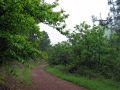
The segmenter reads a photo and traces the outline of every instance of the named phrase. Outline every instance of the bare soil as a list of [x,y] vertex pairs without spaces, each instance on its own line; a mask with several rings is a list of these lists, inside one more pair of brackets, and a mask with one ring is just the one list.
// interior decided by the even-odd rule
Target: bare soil
[[55,76],[44,71],[44,65],[40,65],[37,67],[32,70],[32,76],[31,74],[32,80],[32,85],[30,86],[25,85],[24,83],[19,80],[16,80],[18,79],[12,77],[8,75],[7,74],[6,80],[7,80],[5,85],[7,86],[1,85],[0,86],[0,90],[88,90],[82,87],[80,87],[71,83],[67,81],[62,80]]
[[44,65],[41,65],[33,69],[32,74],[32,83],[33,81],[32,88],[30,89],[35,90],[88,90],[82,87],[80,87],[71,83],[67,81],[62,80],[58,78],[57,77],[52,75],[48,73],[43,70]]

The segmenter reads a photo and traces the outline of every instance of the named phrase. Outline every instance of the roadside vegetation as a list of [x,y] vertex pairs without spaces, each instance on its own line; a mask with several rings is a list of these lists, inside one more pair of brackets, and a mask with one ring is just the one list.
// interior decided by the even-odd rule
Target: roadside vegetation
[[[117,20],[120,20],[120,17],[114,16],[120,13],[120,4],[119,0],[115,2],[117,7],[113,8],[114,11],[110,11],[113,13],[113,16],[108,16],[107,20],[95,20],[97,18],[93,18],[95,21],[99,21],[99,24],[97,25],[94,24],[90,26],[85,22],[79,24],[74,27],[74,30],[65,30],[66,25],[65,21],[69,15],[65,13],[63,9],[56,11],[53,10],[59,6],[58,0],[55,0],[52,4],[48,3],[43,0],[0,0],[0,89],[3,89],[11,87],[11,83],[13,85],[16,83],[18,86],[17,90],[18,90],[19,86],[22,82],[23,84],[32,85],[31,76],[31,70],[32,68],[45,60],[48,64],[47,71],[58,76],[59,77],[65,80],[67,80],[79,85],[87,88],[91,90],[120,90],[120,29],[119,24]],[[68,41],[66,41],[53,45],[50,44],[50,40],[47,32],[41,30],[41,23],[52,27],[68,38]],[[105,31],[110,31],[109,36]],[[16,87],[15,85],[11,90],[15,90]],[[114,2],[110,2],[111,0],[109,0],[109,5],[110,5]]]
[[117,82],[112,80],[101,78],[97,78],[97,79],[85,77],[77,74],[72,74],[64,71],[60,69],[60,66],[47,66],[45,69],[46,71],[64,80],[66,80],[78,85],[86,88],[89,90],[120,90],[120,82]]
[[[59,31],[60,31],[65,28],[65,20],[68,16],[69,15],[65,14],[63,10],[53,11],[53,9],[57,7],[59,5],[58,2],[59,1],[55,1],[51,4],[44,2],[44,0],[0,0],[0,71],[1,69],[0,76],[0,88],[5,85],[6,86],[8,82],[11,85],[7,79],[10,78],[15,81],[14,77],[18,77],[19,78],[18,82],[19,81],[23,80],[25,83],[31,84],[30,75],[31,75],[30,71],[31,73],[30,67],[32,66],[31,60],[37,62],[38,62],[44,59],[47,59],[48,55],[47,54],[47,49],[51,46],[50,44],[50,40],[48,36],[47,32],[43,31],[40,26],[37,25],[40,23],[42,23],[50,26],[53,27]],[[13,84],[14,85],[16,82],[13,83]],[[14,90],[16,89],[12,89],[10,90]],[[19,86],[20,82],[18,85]]]
[[30,60],[28,63],[28,61],[23,63],[16,61],[15,61],[11,63],[12,62],[6,63],[7,64],[1,66],[0,71],[1,71],[0,74],[0,81],[1,85],[0,86],[2,89],[7,88],[4,90],[10,90],[8,89],[12,90],[23,89],[26,87],[26,88],[31,86],[32,84],[32,80],[31,76],[32,72],[31,72],[33,68],[40,64],[40,61],[34,61]]
[[[52,47],[51,48],[49,52],[48,62],[50,66],[47,67],[47,71],[63,79],[70,81],[74,83],[82,86],[87,88],[91,90],[119,90],[120,88],[120,48],[118,40],[119,40],[119,37],[117,33],[113,32],[108,36],[105,35],[105,30],[108,29],[104,26],[98,25],[90,26],[84,22],[79,25],[76,25],[75,30],[73,30],[73,32],[68,34],[68,41],[67,41],[60,43],[57,44]],[[52,65],[54,67],[49,67]],[[54,68],[57,67],[59,68]]]
[[74,31],[68,35],[69,40],[66,42],[64,42],[57,44],[50,49],[53,51],[50,51],[48,61],[50,65],[62,65],[66,67],[67,68],[66,70],[70,73],[76,73],[85,76],[96,78],[100,76],[101,76],[107,79],[112,79],[118,81],[120,80],[120,48],[118,40],[119,39],[116,33],[111,33],[108,38],[108,36],[105,36],[104,31],[105,33],[105,27],[99,26],[95,26],[91,27],[87,24],[85,23],[80,24],[82,25],[77,25]]

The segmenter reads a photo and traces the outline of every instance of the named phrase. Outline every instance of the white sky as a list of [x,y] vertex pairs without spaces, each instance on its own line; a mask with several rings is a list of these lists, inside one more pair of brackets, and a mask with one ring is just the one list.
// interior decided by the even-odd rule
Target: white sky
[[[85,21],[89,24],[91,24],[92,23],[91,18],[92,15],[98,16],[99,18],[101,12],[103,18],[107,17],[108,12],[109,10],[109,6],[107,4],[107,0],[59,0],[59,4],[60,4],[59,8],[56,9],[58,9],[62,8],[63,9],[70,15],[68,19],[66,20],[67,26],[68,29],[72,29],[76,24],[80,24],[81,22]],[[51,40],[51,43],[54,44],[55,44],[62,41],[67,40],[65,36],[62,35],[57,31],[50,27],[46,25],[41,24],[41,26],[40,24],[41,29],[45,30],[48,34]],[[44,0],[49,3],[50,3],[54,1],[55,0]]]

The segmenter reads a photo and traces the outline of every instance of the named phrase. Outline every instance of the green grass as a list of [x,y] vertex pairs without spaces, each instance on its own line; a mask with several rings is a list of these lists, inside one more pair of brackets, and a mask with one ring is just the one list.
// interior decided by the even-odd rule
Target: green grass
[[88,89],[89,90],[120,90],[120,82],[112,81],[113,80],[99,79],[89,79],[85,77],[80,76],[67,73],[63,72],[56,68],[51,66],[47,66],[45,69],[46,71],[57,76],[58,77],[64,80],[66,80],[78,85],[79,85]]
[[0,75],[0,84],[4,84],[6,82],[4,81],[5,79],[4,75]]
[[31,73],[31,69],[33,68],[38,64],[40,63],[36,62],[26,62],[23,64],[19,62],[15,62],[14,64],[7,64],[2,67],[4,67],[6,72],[9,73],[9,74],[17,79],[18,79],[23,82],[23,83],[27,85],[31,85],[32,84]]
[[36,66],[38,66],[36,65],[40,63],[36,62],[38,63],[32,62],[27,62],[23,64],[22,68],[18,67],[14,69],[16,73],[17,78],[18,78],[24,82],[25,84],[30,85],[32,84],[31,71],[31,69],[35,67]]
[[31,69],[27,67],[23,67],[22,69],[18,68],[15,69],[17,77],[18,78],[24,82],[25,84],[30,85],[32,84],[31,75]]

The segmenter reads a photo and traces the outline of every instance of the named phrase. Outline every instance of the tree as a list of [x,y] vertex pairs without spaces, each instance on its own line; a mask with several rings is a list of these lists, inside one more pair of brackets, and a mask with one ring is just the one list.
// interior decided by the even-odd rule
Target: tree
[[39,23],[44,23],[57,29],[61,30],[63,28],[65,21],[65,17],[66,19],[68,15],[65,15],[63,11],[54,12],[52,8],[56,8],[58,6],[58,2],[56,0],[54,3],[50,4],[47,3],[42,0],[3,0],[1,1],[0,2],[0,27],[1,25],[0,32],[0,58],[8,58],[9,61],[10,57],[12,59],[18,59],[21,57],[26,59],[27,58],[32,57],[32,58],[37,56],[41,52],[38,50],[39,44],[44,36],[37,25]]
[[108,17],[112,19],[111,22],[109,22],[114,29],[115,29],[117,33],[120,33],[120,28],[119,30],[120,26],[120,23],[119,25],[120,21],[120,13],[119,15],[120,11],[120,1],[118,0],[112,1],[114,0],[108,0],[108,5],[111,5],[110,10],[111,16]]
[[43,31],[43,34],[44,36],[41,42],[40,43],[40,50],[47,50],[50,46],[50,40],[48,35],[47,32]]
[[120,28],[119,30],[120,26],[120,1],[118,0],[108,0],[108,4],[110,7],[110,14],[109,12],[108,16],[106,20],[103,20],[100,14],[100,19],[95,18],[97,17],[92,16],[93,22],[98,21],[99,21],[99,24],[105,26],[105,25],[108,26],[110,30],[117,32],[117,34],[120,34]]
[[72,55],[72,51],[70,50],[72,50],[71,45],[67,42],[61,42],[63,43],[59,43],[53,46],[49,49],[49,54],[48,52],[49,55],[48,60],[49,64],[54,65],[60,65],[58,64],[62,65],[65,65],[66,66],[70,63]]
[[110,38],[107,38],[104,33],[104,32],[106,29],[106,28],[100,25],[96,26],[97,25],[92,26],[92,27],[84,22],[80,24],[75,26],[75,30],[67,35],[68,39],[68,41],[64,43],[60,43],[54,46],[53,47],[50,52],[49,57],[49,63],[53,65],[64,65],[69,72],[74,73],[81,74],[85,76],[94,77],[98,77],[96,76],[101,75],[105,77],[106,78],[112,78],[118,80],[118,79],[120,80],[119,76],[120,68],[120,61],[119,57],[120,51],[116,51],[119,49],[115,48],[119,46],[116,43],[116,39],[117,41],[118,37],[115,32],[110,35]]

